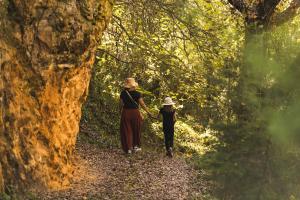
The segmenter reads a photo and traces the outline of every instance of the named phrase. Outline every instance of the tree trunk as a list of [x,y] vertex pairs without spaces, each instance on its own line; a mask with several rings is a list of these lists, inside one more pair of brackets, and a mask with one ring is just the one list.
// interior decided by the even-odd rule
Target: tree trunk
[[264,45],[264,35],[266,30],[262,27],[251,24],[247,24],[245,28],[245,33],[244,50],[243,61],[240,69],[239,80],[237,89],[236,93],[238,97],[236,98],[236,102],[234,102],[235,112],[237,115],[238,121],[243,123],[255,118],[256,118],[255,113],[259,108],[259,104],[261,92],[263,81],[265,74],[262,72],[263,70],[266,59],[266,49]]
[[46,1],[32,0],[0,0],[0,115],[0,192],[8,186],[14,186],[21,189],[30,182],[32,187],[45,186],[53,188],[58,188],[68,184],[73,171],[72,164],[72,156],[75,146],[81,114],[81,106],[86,98],[90,77],[90,72],[94,62],[94,54],[97,42],[107,25],[111,14],[111,2],[107,0],[70,0],[58,1],[50,0]]
[[282,1],[280,0],[265,0],[261,1],[255,0],[251,2],[244,0],[228,0],[229,3],[244,16],[245,28],[245,33],[244,56],[243,63],[240,69],[240,78],[236,92],[237,96],[236,101],[233,101],[234,112],[235,112],[240,123],[247,123],[252,119],[257,117],[255,115],[260,105],[259,99],[263,92],[261,85],[264,78],[264,74],[258,72],[263,69],[259,67],[265,58],[265,50],[263,36],[267,29],[274,23],[270,20],[274,17],[277,5]]

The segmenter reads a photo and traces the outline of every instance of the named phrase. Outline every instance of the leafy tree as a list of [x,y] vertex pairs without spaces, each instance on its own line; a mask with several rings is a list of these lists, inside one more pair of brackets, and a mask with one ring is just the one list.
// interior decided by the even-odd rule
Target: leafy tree
[[[182,115],[190,115],[200,122],[205,124],[226,117],[231,120],[232,116],[227,104],[226,97],[232,91],[232,87],[237,77],[237,68],[230,68],[231,64],[237,66],[239,61],[238,54],[241,39],[238,27],[243,26],[240,22],[231,17],[229,7],[215,0],[213,4],[201,1],[134,1],[134,4],[124,1],[119,1],[114,8],[112,23],[104,37],[104,41],[98,50],[99,62],[95,69],[95,80],[98,86],[102,81],[106,92],[116,94],[125,77],[132,76],[136,77],[141,86],[147,101],[154,105],[158,105],[165,96],[172,96],[183,108],[181,109]],[[99,93],[103,88],[95,93],[95,102],[100,102]],[[93,89],[91,89],[90,101],[93,97]]]
[[[292,109],[298,109],[294,102],[298,100],[298,91],[295,87],[296,79],[289,73],[298,74],[294,67],[298,57],[299,49],[295,47],[297,31],[292,31],[299,26],[297,17],[293,22],[291,27],[291,21],[296,15],[299,5],[297,1],[287,4],[283,1],[234,1],[227,1],[243,15],[245,24],[245,41],[243,49],[243,59],[239,68],[238,84],[231,98],[233,111],[238,119],[229,124],[224,124],[219,127],[220,133],[219,137],[224,144],[217,147],[217,152],[207,156],[206,159],[218,164],[214,172],[215,177],[223,187],[219,187],[218,194],[223,199],[279,199],[298,198],[298,189],[295,183],[296,177],[293,168],[299,165],[299,161],[296,151],[298,142],[293,136],[300,128],[291,124],[275,113],[283,114],[287,119]],[[283,159],[290,172],[286,174],[282,165]],[[285,138],[285,142],[278,141],[278,137]],[[295,144],[290,149],[287,144],[291,143]],[[288,79],[289,86],[284,85]],[[275,45],[274,41],[281,41]],[[290,180],[294,184],[287,184]],[[274,122],[274,114],[275,118],[279,121]],[[281,53],[283,48],[286,53]],[[286,127],[292,126],[293,130]],[[290,154],[284,154],[287,150]]]
[[[297,169],[300,163],[298,154],[299,140],[296,133],[300,130],[295,119],[299,118],[298,112],[299,91],[296,86],[299,71],[297,67],[299,55],[299,34],[298,1],[247,1],[237,0],[221,1],[187,0],[183,1],[175,0],[121,0],[116,3],[111,24],[97,53],[98,61],[94,69],[94,74],[90,89],[91,93],[85,108],[85,120],[97,119],[95,123],[101,124],[104,131],[118,132],[118,116],[117,101],[123,80],[129,76],[134,76],[140,84],[140,89],[152,110],[156,110],[162,98],[168,95],[177,100],[178,104],[183,106],[179,111],[181,120],[192,125],[200,136],[203,131],[215,133],[219,141],[215,143],[208,141],[214,147],[203,155],[195,154],[196,162],[202,171],[203,167],[208,170],[215,185],[214,195],[220,199],[288,199],[299,198]],[[107,120],[113,116],[113,121]],[[200,126],[206,128],[196,129]]]

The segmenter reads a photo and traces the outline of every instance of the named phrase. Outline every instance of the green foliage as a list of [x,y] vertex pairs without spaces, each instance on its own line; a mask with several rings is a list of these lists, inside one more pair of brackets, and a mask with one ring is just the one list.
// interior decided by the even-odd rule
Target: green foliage
[[[202,1],[153,1],[142,0],[131,4],[121,1],[115,6],[112,22],[98,49],[97,62],[94,69],[88,101],[84,109],[83,121],[95,124],[101,124],[101,128],[116,132],[118,128],[118,96],[125,78],[131,76],[135,77],[141,86],[139,90],[143,93],[146,102],[150,107],[157,108],[165,96],[170,96],[175,99],[182,109],[180,109],[181,115],[191,115],[200,122],[206,124],[226,116],[230,121],[233,116],[228,107],[229,102],[227,97],[233,89],[232,84],[236,83],[237,73],[236,68],[230,68],[233,63],[236,67],[238,63],[237,50],[241,44],[241,36],[238,32],[240,26],[240,21],[236,22],[234,18],[230,17],[230,9],[216,1],[209,3]],[[211,18],[211,14],[219,17]]]
[[1,195],[0,193],[0,199],[7,200],[11,200],[12,198],[8,195],[6,193],[2,193]]
[[232,123],[221,122],[212,126],[218,131],[217,136],[220,142],[211,153],[208,153],[198,161],[199,166],[211,171],[211,176],[219,185],[215,191],[218,198],[223,199],[280,199],[299,198],[299,187],[297,170],[300,164],[299,155],[299,125],[298,121],[299,117],[299,91],[297,85],[299,74],[298,64],[299,62],[298,31],[289,31],[299,28],[299,19],[295,19],[292,23],[267,32],[250,36],[246,42],[244,60],[239,77],[239,84],[232,96],[233,107],[238,119]]
[[[175,138],[174,140],[179,152],[185,153],[188,157],[189,156],[193,154],[198,154],[202,155],[203,154],[214,145],[218,143],[218,139],[211,133],[211,130],[206,130],[202,127],[199,127],[199,124],[194,122],[193,120],[183,121],[179,120],[175,125]],[[157,122],[151,124],[151,131],[156,135],[163,140],[162,123]]]
[[[186,1],[146,0],[135,0],[131,3],[121,1],[115,6],[113,20],[98,51],[97,62],[94,69],[89,98],[84,109],[83,122],[99,130],[105,140],[111,135],[116,139],[119,123],[118,102],[123,80],[127,77],[136,77],[145,100],[152,112],[157,112],[163,98],[168,95],[175,99],[180,119],[176,125],[176,147],[192,161],[198,169],[207,171],[207,176],[214,184],[214,189],[209,196],[213,199],[265,199],[300,199],[299,188],[299,176],[296,170],[300,168],[299,145],[299,105],[300,95],[297,82],[300,76],[299,65],[300,60],[299,37],[300,18],[298,18],[280,27],[265,31],[249,31],[250,27],[244,27],[242,17],[231,13],[230,8],[219,1],[185,0]],[[146,121],[144,139],[148,146],[159,143],[163,146],[162,139],[161,123]]]
[[5,188],[5,192],[1,193],[0,194],[0,199],[3,200],[37,200],[38,198],[33,193],[29,192],[22,192],[17,190],[15,186],[11,185],[6,185]]
[[[166,96],[172,96],[180,105],[184,105],[181,113],[192,115],[201,121],[205,120],[207,124],[217,116],[221,118],[225,115],[229,118],[233,117],[227,107],[228,101],[225,100],[232,89],[232,84],[236,83],[237,73],[236,69],[229,66],[238,64],[238,49],[242,43],[242,35],[237,31],[241,21],[237,21],[231,16],[228,7],[216,1],[209,3],[202,1],[156,1],[138,0],[131,4],[121,1],[115,6],[112,22],[98,50],[98,61],[95,75],[101,82],[105,81],[107,85],[119,90],[125,77],[134,76],[139,83],[148,103],[157,105]],[[218,17],[210,18],[210,14]],[[109,91],[105,87],[103,91]],[[228,76],[223,76],[224,72]]]

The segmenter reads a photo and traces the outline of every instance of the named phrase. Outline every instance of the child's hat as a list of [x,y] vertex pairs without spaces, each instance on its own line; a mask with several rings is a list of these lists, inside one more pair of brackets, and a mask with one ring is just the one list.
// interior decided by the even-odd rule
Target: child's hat
[[175,102],[172,101],[171,97],[166,97],[164,100],[163,104],[161,105],[175,105]]

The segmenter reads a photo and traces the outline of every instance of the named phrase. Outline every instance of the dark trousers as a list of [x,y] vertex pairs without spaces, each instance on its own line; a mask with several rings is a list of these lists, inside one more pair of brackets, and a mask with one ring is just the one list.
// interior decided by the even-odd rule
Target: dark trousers
[[123,109],[121,117],[120,130],[122,149],[126,152],[131,149],[135,146],[139,146],[140,148],[141,142],[141,131],[142,119],[140,113],[138,109]]
[[173,148],[174,134],[174,128],[172,127],[167,127],[169,128],[164,128],[163,133],[164,131],[164,138],[166,150],[170,149],[168,148]]

